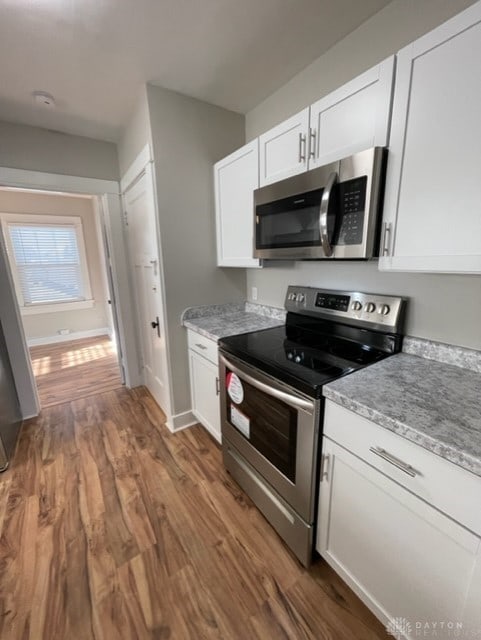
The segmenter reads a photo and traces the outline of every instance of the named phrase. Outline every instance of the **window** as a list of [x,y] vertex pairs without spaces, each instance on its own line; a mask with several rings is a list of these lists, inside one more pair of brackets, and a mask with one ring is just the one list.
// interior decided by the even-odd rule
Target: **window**
[[18,298],[24,314],[58,310],[75,308],[91,298],[81,221],[80,218],[5,214],[3,216],[5,238],[7,243],[9,257]]

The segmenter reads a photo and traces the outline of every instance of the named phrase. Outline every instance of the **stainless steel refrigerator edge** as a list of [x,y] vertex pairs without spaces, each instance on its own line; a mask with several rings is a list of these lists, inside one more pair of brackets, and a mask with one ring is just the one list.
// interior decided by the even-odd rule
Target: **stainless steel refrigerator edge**
[[5,341],[3,330],[0,323],[0,471],[5,471],[15,450],[18,434],[22,424],[22,420],[15,383]]

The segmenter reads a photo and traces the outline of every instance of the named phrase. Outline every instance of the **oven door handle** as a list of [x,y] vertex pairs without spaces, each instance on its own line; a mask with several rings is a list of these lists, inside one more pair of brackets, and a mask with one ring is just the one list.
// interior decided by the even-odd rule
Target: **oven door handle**
[[328,211],[332,190],[336,182],[338,177],[336,172],[332,172],[329,176],[323,191],[320,205],[319,216],[320,238],[323,251],[326,257],[331,257],[333,250],[329,240],[328,229]]
[[274,388],[269,385],[258,380],[240,369],[221,354],[219,354],[219,358],[224,365],[246,382],[257,389],[273,397],[282,401],[296,409],[301,409],[311,414],[314,412],[314,403]]

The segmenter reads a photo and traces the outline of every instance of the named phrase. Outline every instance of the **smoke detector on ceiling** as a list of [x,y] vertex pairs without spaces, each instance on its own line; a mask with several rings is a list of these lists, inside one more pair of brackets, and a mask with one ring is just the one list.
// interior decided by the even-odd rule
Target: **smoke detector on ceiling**
[[35,102],[45,107],[51,108],[55,107],[55,100],[53,96],[49,93],[44,91],[34,91],[32,95],[33,95]]

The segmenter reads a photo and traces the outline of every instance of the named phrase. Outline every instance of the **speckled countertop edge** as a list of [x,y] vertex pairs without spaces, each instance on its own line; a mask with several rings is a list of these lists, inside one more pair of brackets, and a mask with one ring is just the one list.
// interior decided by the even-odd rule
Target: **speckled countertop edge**
[[276,327],[285,324],[285,311],[281,309],[247,302],[222,305],[206,305],[202,307],[193,307],[185,310],[180,320],[184,326],[210,339],[217,341],[223,337]]
[[481,375],[459,367],[437,362],[430,362],[423,358],[402,353],[389,358],[326,385],[323,389],[323,395],[334,402],[430,451],[476,475],[481,476],[481,393]]
[[185,322],[193,319],[217,315],[224,315],[226,314],[244,311],[246,303],[242,302],[243,303],[230,303],[211,305],[204,305],[186,308],[181,315],[181,324],[185,324]]

